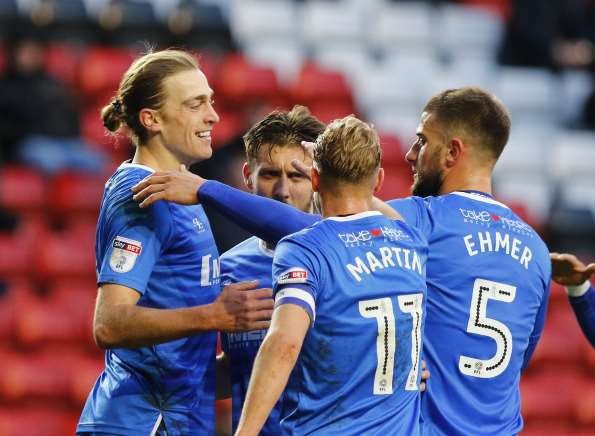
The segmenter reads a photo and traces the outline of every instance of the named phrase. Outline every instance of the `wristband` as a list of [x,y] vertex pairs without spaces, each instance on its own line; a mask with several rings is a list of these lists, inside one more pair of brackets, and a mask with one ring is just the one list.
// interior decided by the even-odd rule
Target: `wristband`
[[589,289],[591,285],[588,279],[583,284],[575,286],[571,286],[569,285],[565,287],[567,293],[569,297],[579,297],[585,294]]

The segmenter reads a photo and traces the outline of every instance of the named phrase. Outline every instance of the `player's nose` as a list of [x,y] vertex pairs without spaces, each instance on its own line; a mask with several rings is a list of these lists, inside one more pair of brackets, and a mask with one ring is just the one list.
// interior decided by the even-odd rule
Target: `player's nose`
[[209,107],[207,112],[205,115],[205,122],[210,125],[214,125],[220,121],[220,117],[211,104],[209,104]]
[[409,149],[405,155],[405,159],[409,164],[414,165],[417,159],[417,152],[415,149],[415,144],[413,144]]
[[286,203],[290,196],[289,189],[289,181],[285,175],[282,175],[278,180],[274,187],[273,191],[273,195],[275,199]]

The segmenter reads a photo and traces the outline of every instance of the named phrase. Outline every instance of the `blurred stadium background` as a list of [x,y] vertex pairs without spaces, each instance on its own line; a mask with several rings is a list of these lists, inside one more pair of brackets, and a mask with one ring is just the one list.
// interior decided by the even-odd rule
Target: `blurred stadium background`
[[[131,155],[132,149],[125,139],[105,136],[98,111],[113,96],[122,74],[136,55],[150,47],[184,47],[195,51],[216,95],[216,108],[223,120],[214,128],[214,158],[194,168],[203,175],[241,187],[242,132],[272,108],[289,108],[295,103],[306,104],[323,122],[352,113],[372,122],[382,134],[387,179],[381,197],[388,199],[407,195],[412,177],[403,156],[414,136],[421,106],[434,93],[450,86],[479,85],[496,93],[512,110],[513,134],[496,171],[496,196],[509,204],[542,234],[552,251],[572,251],[586,261],[595,260],[595,179],[594,82],[595,1],[498,0],[432,1],[345,0],[0,0],[0,435],[72,435],[86,396],[103,366],[103,354],[92,342],[91,325],[95,294],[94,257],[95,222],[104,182],[117,165]],[[522,383],[526,435],[595,435],[595,352],[581,334],[562,289],[554,285],[544,334]],[[221,253],[247,235],[209,210]],[[221,435],[229,431],[229,402],[217,404]]]

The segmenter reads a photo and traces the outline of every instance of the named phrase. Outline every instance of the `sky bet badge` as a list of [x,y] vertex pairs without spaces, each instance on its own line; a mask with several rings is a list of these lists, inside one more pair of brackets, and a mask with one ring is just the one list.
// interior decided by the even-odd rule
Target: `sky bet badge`
[[142,246],[141,242],[122,237],[123,236],[118,236],[113,240],[112,253],[110,259],[110,266],[113,271],[123,273],[129,272],[134,266],[137,259],[141,252]]

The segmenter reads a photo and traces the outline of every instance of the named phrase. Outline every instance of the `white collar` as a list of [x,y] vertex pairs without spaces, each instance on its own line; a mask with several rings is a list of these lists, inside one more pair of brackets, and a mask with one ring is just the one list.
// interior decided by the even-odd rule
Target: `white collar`
[[329,220],[336,221],[351,221],[372,216],[381,215],[382,215],[381,212],[377,211],[365,211],[356,214],[345,216],[335,216],[326,218]]
[[461,196],[478,201],[479,201],[500,206],[509,209],[509,207],[504,204],[497,201],[489,197],[475,193],[469,192],[454,191],[456,192],[452,192],[452,194]]
[[125,161],[118,167],[121,168],[140,168],[148,171],[152,173],[156,172],[154,169],[144,165],[130,162],[129,161]]

